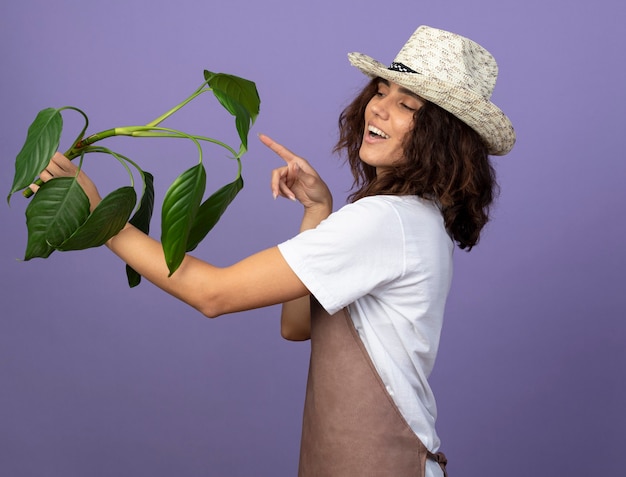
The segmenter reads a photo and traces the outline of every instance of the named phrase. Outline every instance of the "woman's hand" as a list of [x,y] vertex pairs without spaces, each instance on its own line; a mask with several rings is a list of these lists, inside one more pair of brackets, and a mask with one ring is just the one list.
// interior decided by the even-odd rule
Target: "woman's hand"
[[287,165],[272,170],[271,189],[274,197],[282,196],[291,200],[297,200],[307,209],[320,209],[332,211],[332,195],[326,184],[306,160],[296,155],[288,149],[265,135],[260,133],[259,137],[262,142],[285,161]]
[[[86,174],[82,170],[78,173],[78,167],[58,151],[52,158],[44,171],[41,172],[40,177],[42,181],[46,182],[54,178],[61,177],[73,177],[77,176],[77,181],[88,197],[90,202],[90,209],[92,212],[100,202],[101,198],[96,186]],[[36,193],[39,187],[33,183],[30,187]]]

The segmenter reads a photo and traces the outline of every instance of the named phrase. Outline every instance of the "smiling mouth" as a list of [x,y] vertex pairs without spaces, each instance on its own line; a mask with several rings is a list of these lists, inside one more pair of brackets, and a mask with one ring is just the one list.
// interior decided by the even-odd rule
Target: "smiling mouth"
[[383,131],[371,125],[368,125],[368,132],[371,138],[372,137],[376,137],[384,139],[389,139],[390,136],[388,135]]

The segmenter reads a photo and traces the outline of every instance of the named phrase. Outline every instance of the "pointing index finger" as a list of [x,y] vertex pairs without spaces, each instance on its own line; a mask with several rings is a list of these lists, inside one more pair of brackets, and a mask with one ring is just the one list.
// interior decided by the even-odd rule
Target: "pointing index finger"
[[298,158],[299,157],[282,145],[278,143],[265,134],[258,134],[260,141],[269,148],[284,160],[289,163]]

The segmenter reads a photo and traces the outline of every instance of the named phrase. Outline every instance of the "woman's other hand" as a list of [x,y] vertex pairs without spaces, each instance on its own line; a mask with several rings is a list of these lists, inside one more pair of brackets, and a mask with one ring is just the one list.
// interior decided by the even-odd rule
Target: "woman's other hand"
[[326,184],[311,165],[304,159],[298,156],[266,135],[260,134],[259,137],[262,142],[285,161],[286,165],[272,170],[271,189],[274,197],[282,196],[291,200],[297,200],[307,209],[315,209],[320,208],[330,212],[332,208],[332,195]]

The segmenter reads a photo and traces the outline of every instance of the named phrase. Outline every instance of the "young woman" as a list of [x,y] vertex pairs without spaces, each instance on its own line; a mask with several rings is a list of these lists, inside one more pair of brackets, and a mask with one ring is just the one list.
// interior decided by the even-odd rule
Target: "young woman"
[[[436,404],[427,380],[434,364],[452,272],[453,245],[469,250],[475,245],[487,220],[496,185],[489,155],[506,155],[516,140],[510,121],[490,100],[497,75],[496,61],[485,49],[465,37],[429,27],[418,27],[388,68],[364,54],[349,54],[350,62],[372,79],[340,116],[337,152],[345,153],[354,176],[354,191],[349,204],[332,214],[332,196],[325,183],[307,161],[262,134],[259,139],[287,162],[272,172],[272,194],[299,201],[305,209],[299,235],[279,245],[249,257],[231,267],[219,268],[188,255],[176,273],[169,277],[160,244],[129,224],[106,245],[148,280],[210,317],[283,302],[280,330],[286,339],[311,340],[311,359],[304,414],[299,476],[440,476],[446,469],[435,428]],[[40,177],[76,176],[95,207],[101,199],[93,182],[63,156],[57,153]]]

